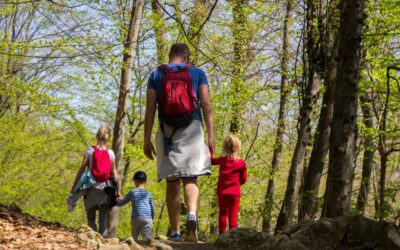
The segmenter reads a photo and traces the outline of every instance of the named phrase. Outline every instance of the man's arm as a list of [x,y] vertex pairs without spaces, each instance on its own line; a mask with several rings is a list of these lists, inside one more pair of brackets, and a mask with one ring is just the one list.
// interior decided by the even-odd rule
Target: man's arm
[[144,133],[144,153],[146,157],[152,160],[154,159],[155,151],[154,145],[152,144],[151,139],[152,130],[154,122],[155,115],[156,109],[157,96],[156,95],[156,90],[152,89],[147,89],[146,102],[145,122]]
[[203,113],[203,115],[205,122],[207,132],[208,136],[208,143],[210,150],[210,151],[214,152],[215,150],[214,137],[214,127],[213,114],[210,97],[209,86],[206,84],[201,84],[199,87],[199,91],[200,101]]

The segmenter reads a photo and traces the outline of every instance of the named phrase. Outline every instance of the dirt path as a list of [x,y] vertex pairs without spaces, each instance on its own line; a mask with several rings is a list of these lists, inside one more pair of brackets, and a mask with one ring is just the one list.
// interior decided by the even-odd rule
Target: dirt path
[[217,248],[211,244],[201,243],[196,244],[187,242],[169,242],[165,242],[165,243],[172,246],[174,248],[172,249],[181,250],[217,250],[221,248]]
[[85,249],[85,246],[81,243],[77,242],[76,237],[76,233],[64,228],[58,224],[46,223],[34,217],[22,213],[18,208],[14,207],[7,208],[3,206],[0,206],[0,249]]
[[[0,250],[17,249],[46,249],[50,250],[77,249],[94,249],[86,244],[78,241],[77,232],[69,230],[58,224],[44,222],[37,218],[23,213],[17,207],[5,207],[0,205]],[[191,249],[189,250],[210,250],[217,249],[212,244],[201,243],[197,244],[185,242],[174,242],[166,240],[157,240],[176,249],[181,250]],[[146,249],[154,249],[153,247],[143,246]]]

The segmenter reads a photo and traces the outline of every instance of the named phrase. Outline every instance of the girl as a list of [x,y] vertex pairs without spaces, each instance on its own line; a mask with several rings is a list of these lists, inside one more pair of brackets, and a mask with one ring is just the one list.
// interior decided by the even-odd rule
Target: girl
[[247,178],[247,170],[245,162],[239,155],[241,147],[241,142],[236,136],[232,135],[226,137],[223,143],[223,148],[224,156],[217,158],[212,157],[212,165],[219,165],[219,176],[217,188],[218,201],[220,213],[219,216],[219,234],[223,234],[227,229],[226,221],[229,217],[229,227],[230,229],[238,227],[237,219],[238,215],[240,200],[240,186],[246,182]]
[[[88,189],[84,197],[84,203],[86,211],[88,224],[93,230],[97,231],[104,236],[107,228],[108,215],[111,208],[111,193],[107,191],[113,186],[111,179],[114,178],[115,183],[118,183],[118,172],[115,166],[115,156],[113,151],[105,146],[110,138],[110,129],[106,126],[101,126],[98,130],[96,136],[97,142],[96,146],[89,147],[86,151],[80,168],[76,176],[75,181],[71,193],[72,193],[80,177],[86,168],[89,169],[96,182],[93,186]],[[99,210],[99,228],[97,228],[96,221],[96,211]]]

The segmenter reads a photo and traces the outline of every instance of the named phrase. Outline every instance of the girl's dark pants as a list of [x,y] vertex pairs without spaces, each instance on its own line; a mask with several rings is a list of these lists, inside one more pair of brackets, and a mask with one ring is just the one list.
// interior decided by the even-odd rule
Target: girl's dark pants
[[[111,208],[107,205],[100,205],[98,206],[94,206],[86,211],[87,215],[87,221],[89,226],[95,231],[98,231],[101,235],[103,235],[107,228],[108,215]],[[99,219],[98,223],[99,225],[99,229],[97,230],[96,219],[96,213],[97,209],[99,212]]]

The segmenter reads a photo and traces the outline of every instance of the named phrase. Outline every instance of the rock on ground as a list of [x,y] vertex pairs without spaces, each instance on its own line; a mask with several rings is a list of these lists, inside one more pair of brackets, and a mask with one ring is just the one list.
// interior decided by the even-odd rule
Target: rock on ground
[[[106,250],[142,250],[146,249],[139,244],[131,237],[125,240],[121,240],[114,238],[107,239],[103,238],[100,234],[94,231],[88,226],[82,226],[78,232],[77,237],[78,241],[85,244],[89,247],[93,249]],[[153,249],[153,246],[149,246],[150,249]]]
[[262,244],[269,237],[268,234],[259,233],[256,229],[252,228],[236,228],[238,229],[233,229],[220,236],[215,243],[216,247],[221,247],[234,249],[245,248],[251,248]]
[[393,250],[400,249],[400,230],[392,223],[375,221],[354,213],[353,213],[333,219],[325,218],[315,221],[310,220],[302,222],[274,236],[269,236],[252,229],[245,228],[232,230],[222,235],[216,242],[216,246],[233,249],[298,250],[318,250],[329,249],[348,250],[371,249],[382,250],[387,249]]

